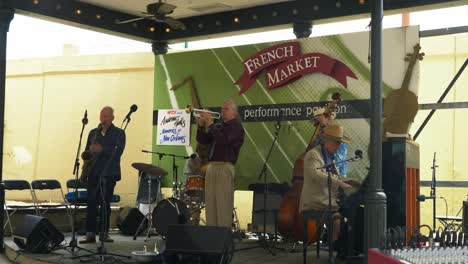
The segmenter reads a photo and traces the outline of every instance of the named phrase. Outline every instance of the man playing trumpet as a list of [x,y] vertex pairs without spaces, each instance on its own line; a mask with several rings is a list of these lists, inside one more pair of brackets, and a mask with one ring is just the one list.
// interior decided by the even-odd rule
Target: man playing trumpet
[[209,163],[205,177],[205,193],[206,215],[207,225],[230,227],[232,226],[232,215],[234,204],[234,177],[235,171],[234,166],[237,161],[240,149],[244,141],[244,130],[239,117],[236,104],[232,101],[225,101],[222,106],[222,116],[223,122],[215,124],[211,113],[205,112],[200,112],[200,118],[198,119],[197,142],[204,144],[210,144],[209,157],[208,155]]

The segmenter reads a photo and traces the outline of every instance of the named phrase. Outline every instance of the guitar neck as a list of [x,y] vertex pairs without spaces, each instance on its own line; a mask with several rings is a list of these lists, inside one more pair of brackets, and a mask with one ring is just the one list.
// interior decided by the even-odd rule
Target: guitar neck
[[413,69],[414,69],[416,62],[416,60],[411,60],[408,67],[406,72],[405,75],[404,79],[401,86],[401,89],[409,90],[409,86]]

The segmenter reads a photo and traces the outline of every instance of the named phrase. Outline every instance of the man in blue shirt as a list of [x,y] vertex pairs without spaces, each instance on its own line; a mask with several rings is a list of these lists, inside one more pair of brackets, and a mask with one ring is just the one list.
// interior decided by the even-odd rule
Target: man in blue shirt
[[101,221],[104,220],[102,204],[102,196],[105,200],[106,220],[106,226],[98,229],[104,231],[100,237],[106,242],[113,242],[108,233],[111,209],[110,204],[116,183],[121,177],[120,161],[125,147],[126,136],[124,130],[118,128],[113,125],[114,115],[114,109],[106,105],[100,112],[100,125],[89,133],[86,146],[86,150],[90,151],[93,155],[91,162],[91,170],[87,179],[87,192],[88,196],[87,205],[86,236],[79,243],[92,243],[96,242],[95,235],[98,230],[97,225],[98,208],[101,207],[99,213]]

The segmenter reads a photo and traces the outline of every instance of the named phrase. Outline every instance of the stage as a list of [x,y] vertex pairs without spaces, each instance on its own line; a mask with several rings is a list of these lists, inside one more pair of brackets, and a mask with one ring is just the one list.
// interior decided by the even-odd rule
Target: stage
[[[10,237],[5,237],[5,253],[11,263],[30,264],[63,263],[63,264],[82,263],[84,259],[71,259],[72,257],[88,254],[84,250],[73,253],[63,249],[56,250],[48,254],[39,254],[31,253],[20,250]],[[302,253],[301,248],[296,248],[296,252],[291,252],[292,247],[292,243],[277,243],[277,247],[285,249],[283,250],[274,249],[276,256],[271,255],[269,252],[262,248],[258,248],[247,250],[242,250],[234,253],[231,264],[278,263],[302,263]],[[105,246],[108,253],[112,253],[130,256],[132,251],[141,251],[146,244],[148,250],[153,250],[155,242],[161,238],[157,237],[151,237],[149,241],[145,243],[143,237],[138,237],[136,241],[132,240],[132,237],[122,235],[114,232],[111,236],[115,241],[112,243],[106,243]],[[315,258],[315,246],[310,246],[308,252],[308,263],[323,263],[327,263],[327,252],[323,249],[320,254],[320,260],[317,262]],[[235,239],[235,250],[252,247],[258,244],[255,239],[244,239],[241,241]],[[139,263],[132,259],[117,258],[106,261],[105,263]],[[99,243],[94,244],[80,245],[89,250],[95,252]],[[67,233],[65,238],[68,244],[71,238],[71,234]],[[86,263],[97,263],[97,260],[92,260]],[[337,263],[345,263],[338,260]],[[152,262],[155,263],[163,263],[161,262]]]

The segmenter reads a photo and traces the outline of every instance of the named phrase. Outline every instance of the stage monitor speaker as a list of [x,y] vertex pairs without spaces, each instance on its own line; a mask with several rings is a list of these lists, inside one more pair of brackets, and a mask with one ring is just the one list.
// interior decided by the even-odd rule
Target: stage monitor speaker
[[468,200],[464,200],[466,201],[463,201],[463,231],[465,234],[468,233]]
[[57,247],[64,239],[64,235],[57,230],[57,229],[47,218],[39,216],[33,215],[24,215],[20,222],[16,225],[12,235],[13,240],[19,248],[35,253],[47,253],[51,251]]
[[[119,215],[118,221],[117,225],[122,234],[130,236],[133,236],[136,232],[139,226],[145,217],[139,210],[140,209],[134,208],[127,207],[123,208]],[[140,229],[141,231],[145,230],[147,223],[146,219],[143,227],[145,228]]]
[[229,263],[233,253],[234,247],[232,236],[231,228],[227,227],[204,226],[182,225],[170,225],[168,229],[168,234],[166,244],[166,253],[170,255],[177,254],[183,254],[201,256],[210,256],[209,260],[205,263]]

